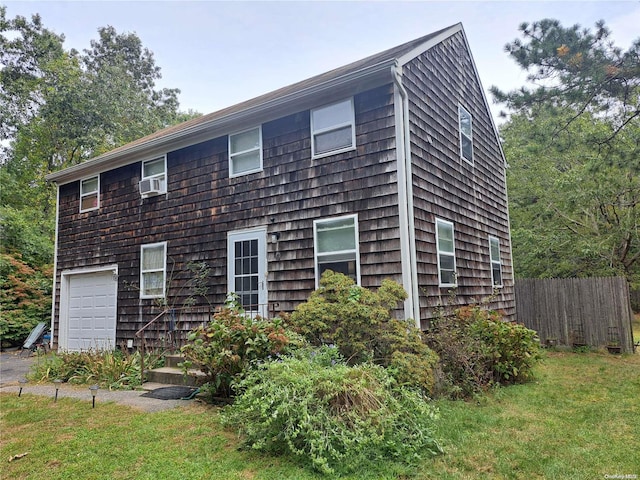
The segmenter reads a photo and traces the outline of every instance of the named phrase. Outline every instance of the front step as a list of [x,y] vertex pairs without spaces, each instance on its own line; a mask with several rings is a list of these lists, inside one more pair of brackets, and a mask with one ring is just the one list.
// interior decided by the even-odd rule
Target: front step
[[190,369],[186,376],[181,368],[177,365],[184,361],[184,357],[177,355],[169,355],[165,357],[165,365],[166,366],[146,371],[147,381],[143,387],[150,387],[146,384],[176,385],[189,386],[198,386],[205,374],[198,369]]

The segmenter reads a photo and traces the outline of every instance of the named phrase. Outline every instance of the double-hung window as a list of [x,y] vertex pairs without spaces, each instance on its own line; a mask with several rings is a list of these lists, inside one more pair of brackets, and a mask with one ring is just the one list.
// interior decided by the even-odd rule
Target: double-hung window
[[141,246],[140,289],[140,298],[163,298],[165,295],[166,271],[166,242],[150,244]]
[[339,102],[317,108],[311,110],[311,138],[312,156],[314,158],[350,150],[355,148],[355,119],[353,97]]
[[229,172],[231,177],[261,171],[263,167],[262,142],[262,136],[261,127],[257,127],[252,129],[229,135]]
[[492,280],[492,285],[495,287],[503,287],[502,278],[500,250],[499,238],[489,236],[490,257]]
[[99,207],[99,175],[97,176],[88,178],[80,181],[80,212],[84,212],[100,208]]
[[460,149],[460,154],[462,159],[472,164],[473,164],[473,143],[472,120],[472,116],[465,108],[460,105],[458,110],[459,116]]
[[166,155],[142,162],[142,172],[140,184],[140,191],[142,196],[149,196],[164,193],[167,191],[166,186]]
[[454,229],[454,224],[448,221],[440,219],[436,219],[436,236],[439,282],[440,287],[453,287],[457,286]]
[[314,231],[316,279],[316,287],[319,287],[319,279],[326,270],[342,273],[350,277],[359,284],[359,246],[357,220],[357,214],[329,219],[314,221]]

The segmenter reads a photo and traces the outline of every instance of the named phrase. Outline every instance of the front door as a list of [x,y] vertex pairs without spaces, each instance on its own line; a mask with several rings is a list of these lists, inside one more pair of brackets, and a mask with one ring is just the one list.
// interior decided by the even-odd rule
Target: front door
[[266,240],[266,228],[260,228],[228,233],[228,291],[236,293],[244,309],[249,312],[267,317],[267,301]]

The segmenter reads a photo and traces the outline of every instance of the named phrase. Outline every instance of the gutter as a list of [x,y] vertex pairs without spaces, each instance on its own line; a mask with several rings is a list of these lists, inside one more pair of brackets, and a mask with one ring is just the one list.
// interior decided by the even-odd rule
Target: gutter
[[353,84],[358,87],[366,85],[366,81],[375,81],[378,77],[386,78],[390,68],[397,61],[393,58],[322,82],[257,104],[226,115],[218,116],[201,123],[127,147],[126,146],[104,154],[82,163],[45,176],[46,180],[60,184],[69,183],[85,176],[126,165],[149,157],[150,154],[160,152],[164,153],[214,138],[227,133],[229,124],[237,124],[250,120],[252,124],[260,123],[258,117],[272,113],[276,116],[279,111],[289,108],[292,103],[308,104],[309,109],[313,103],[309,99],[338,88],[344,88]]
[[400,97],[402,106],[401,110],[396,109],[396,135],[398,140],[396,145],[398,172],[398,197],[400,221],[400,232],[403,286],[409,295],[405,303],[405,318],[413,318],[420,330],[420,311],[417,269],[414,211],[412,179],[412,172],[408,94],[402,82],[402,67],[395,63],[391,68],[391,73],[396,91]]

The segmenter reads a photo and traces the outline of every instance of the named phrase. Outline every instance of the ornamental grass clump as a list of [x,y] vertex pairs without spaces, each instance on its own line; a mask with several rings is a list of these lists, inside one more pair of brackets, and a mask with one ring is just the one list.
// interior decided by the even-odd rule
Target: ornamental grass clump
[[[57,379],[74,384],[86,384],[95,383],[104,388],[115,389],[133,389],[141,384],[140,361],[141,352],[137,351],[130,353],[124,349],[117,350],[88,350],[77,352],[59,352],[40,357],[32,367],[29,379],[36,381],[52,381]],[[146,353],[144,363],[150,368],[154,368],[164,363],[160,354]]]
[[324,347],[322,349],[266,363],[251,371],[236,384],[238,394],[234,404],[224,408],[222,416],[224,424],[237,430],[242,436],[247,447],[272,454],[288,453],[325,474],[348,473],[370,462],[393,461],[411,465],[422,459],[442,452],[432,433],[437,412],[417,390],[400,387],[384,368],[370,363],[348,366],[341,360],[335,348]]

